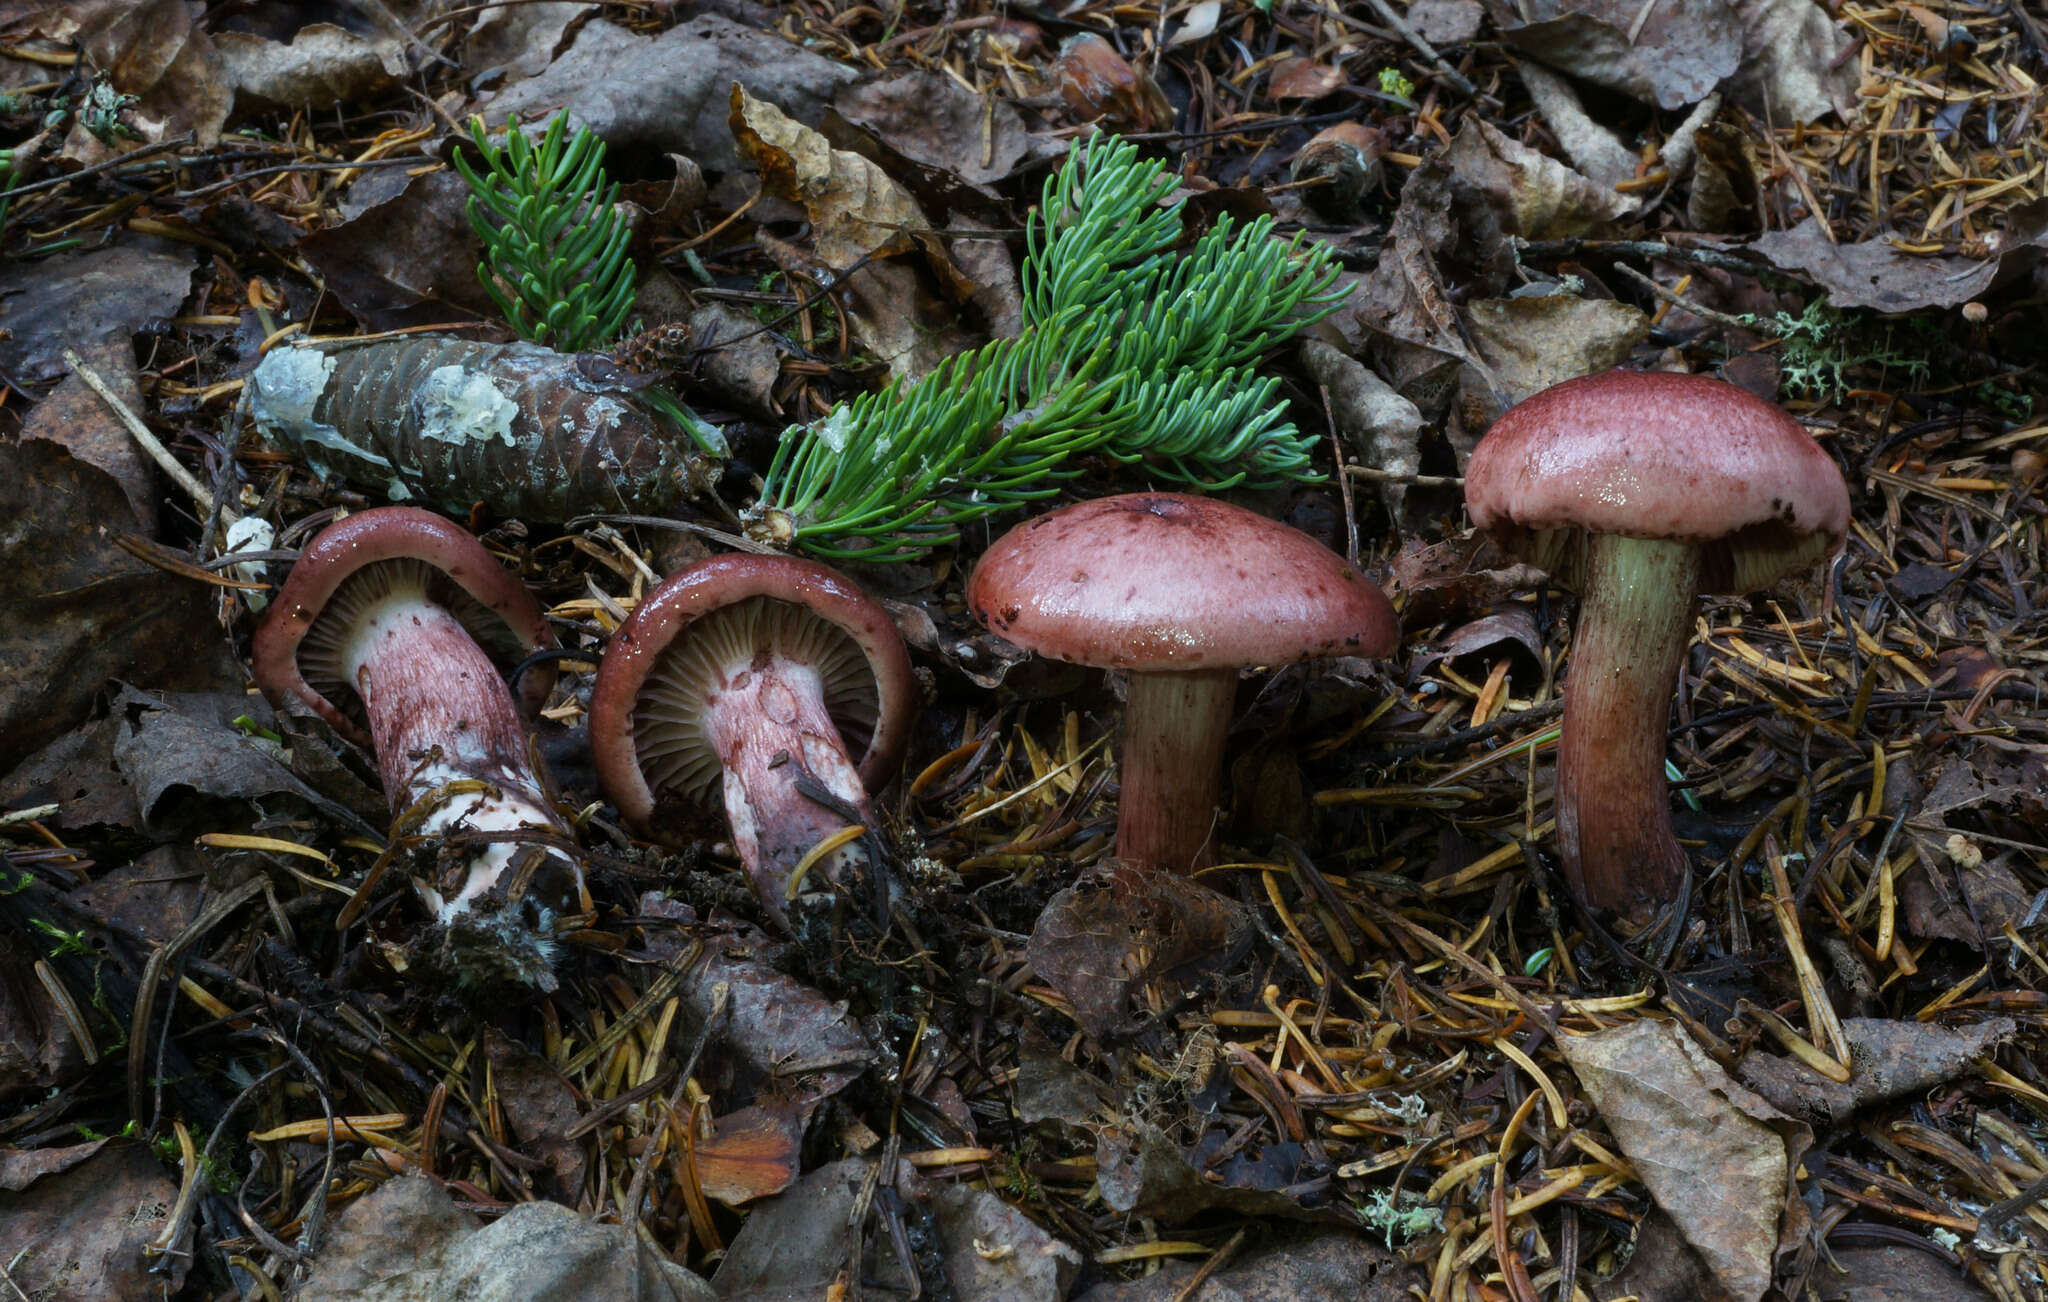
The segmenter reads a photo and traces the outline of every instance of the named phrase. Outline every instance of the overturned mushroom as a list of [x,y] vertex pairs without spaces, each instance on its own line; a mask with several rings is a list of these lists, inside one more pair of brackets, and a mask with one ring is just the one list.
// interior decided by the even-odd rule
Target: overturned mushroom
[[[293,697],[350,739],[374,749],[388,802],[406,834],[453,841],[455,870],[440,892],[440,922],[453,923],[502,885],[508,897],[550,912],[574,902],[581,883],[575,861],[560,848],[569,834],[530,762],[526,728],[501,669],[556,643],[534,598],[470,534],[440,517],[411,507],[386,507],[354,514],[327,528],[304,550],[253,643],[256,682],[273,705]],[[530,714],[546,699],[554,673],[542,667],[525,675],[520,702]],[[537,915],[511,929],[531,937]]]
[[890,617],[847,579],[820,565],[782,556],[725,555],[677,572],[646,595],[606,649],[592,699],[589,724],[593,757],[603,788],[636,831],[680,845],[701,812],[721,801],[741,860],[766,911],[785,927],[799,895],[822,897],[867,877],[874,864],[865,830],[876,824],[868,792],[886,782],[901,759],[917,690],[906,652]]

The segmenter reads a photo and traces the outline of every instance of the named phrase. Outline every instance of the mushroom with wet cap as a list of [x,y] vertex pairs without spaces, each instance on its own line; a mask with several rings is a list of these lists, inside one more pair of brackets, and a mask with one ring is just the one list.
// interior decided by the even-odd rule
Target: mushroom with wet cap
[[824,566],[786,556],[726,555],[705,560],[671,576],[646,595],[606,648],[592,698],[589,725],[594,763],[605,791],[634,830],[669,843],[684,844],[695,813],[722,800],[739,856],[767,913],[787,928],[794,893],[823,899],[832,885],[852,887],[874,867],[866,836],[855,836],[806,867],[806,857],[849,829],[876,826],[869,793],[887,782],[901,760],[919,688],[891,617],[849,580]]
[[[461,859],[463,875],[440,895],[443,923],[471,909],[520,859],[522,839],[492,839],[493,834],[541,831],[540,843],[570,836],[530,761],[525,714],[536,713],[552,686],[554,672],[543,665],[525,674],[516,705],[501,670],[557,643],[532,595],[472,535],[439,516],[410,507],[384,507],[353,514],[323,530],[303,551],[252,644],[257,685],[275,706],[295,699],[352,741],[372,747],[394,815],[433,802],[409,833],[434,839],[470,833],[482,843]],[[575,902],[581,881],[573,858],[543,846],[532,882],[551,908]]]
[[1382,658],[1398,645],[1399,621],[1383,593],[1356,568],[1304,533],[1250,511],[1208,498],[1148,492],[1085,501],[1027,521],[996,541],[979,561],[968,585],[969,609],[984,625],[1019,646],[1053,659],[1130,672],[1122,735],[1118,855],[1153,867],[1184,872],[1213,861],[1211,833],[1225,743],[1240,669],[1348,655]]
[[1698,592],[1748,593],[1820,561],[1841,546],[1850,506],[1842,475],[1825,451],[1786,412],[1732,384],[1698,375],[1618,370],[1568,381],[1539,392],[1507,411],[1474,449],[1466,474],[1466,501],[1474,522],[1511,552],[1545,569],[1582,596],[1568,672],[1556,784],[1556,823],[1567,878],[1589,903],[1644,918],[1679,891],[1689,863],[1672,830],[1664,773],[1669,713]]

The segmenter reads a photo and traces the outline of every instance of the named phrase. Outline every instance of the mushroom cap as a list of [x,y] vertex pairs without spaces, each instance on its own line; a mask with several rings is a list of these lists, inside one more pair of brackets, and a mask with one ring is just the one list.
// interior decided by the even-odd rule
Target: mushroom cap
[[[504,668],[535,650],[558,645],[539,605],[518,578],[506,570],[473,535],[444,518],[414,507],[390,506],[357,512],[327,527],[303,551],[252,643],[252,664],[257,685],[274,706],[293,696],[344,735],[363,745],[371,745],[370,735],[337,698],[349,683],[308,681],[302,669],[300,649],[334,596],[351,577],[380,562],[412,562],[426,565],[446,578],[445,604]],[[543,705],[556,677],[554,667],[541,664],[522,676],[518,702],[529,717]]]
[[[785,656],[810,648],[819,652],[827,709],[843,733],[867,734],[864,752],[854,758],[862,784],[872,791],[885,784],[902,760],[920,691],[900,635],[890,615],[845,576],[810,561],[780,555],[728,554],[710,558],[673,574],[646,594],[608,644],[600,665],[589,711],[589,734],[594,762],[603,788],[630,823],[645,830],[659,800],[641,767],[635,716],[643,692],[703,618],[757,599],[808,612],[817,625],[807,632],[784,629],[775,644]],[[843,669],[863,663],[870,683],[850,682],[825,660]],[[872,691],[873,722],[845,707]],[[835,632],[859,652],[858,658],[832,654]],[[718,788],[678,792],[715,805]]]
[[1011,642],[1051,659],[1144,672],[1167,672],[1292,663],[1330,655],[1386,656],[1398,645],[1399,621],[1386,596],[1365,575],[1316,540],[1282,523],[1214,499],[1167,493],[1141,493],[1089,500],[1031,519],[1003,535],[981,558],[968,585],[968,606],[979,621]]
[[1702,591],[1750,592],[1831,553],[1844,537],[1849,511],[1847,488],[1834,461],[1789,414],[1734,385],[1702,375],[1616,370],[1559,383],[1516,404],[1490,428],[1470,458],[1464,486],[1472,520],[1512,552],[1550,571],[1570,586],[1580,587],[1584,540],[1591,534],[1680,541],[1700,546]]

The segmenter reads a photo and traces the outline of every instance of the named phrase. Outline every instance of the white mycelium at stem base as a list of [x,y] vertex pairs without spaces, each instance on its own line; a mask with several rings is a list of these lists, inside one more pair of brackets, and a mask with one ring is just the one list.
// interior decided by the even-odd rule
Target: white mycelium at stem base
[[[454,613],[430,596],[432,570],[417,561],[386,561],[353,577],[337,594],[324,617],[329,627],[348,630],[328,646],[309,637],[301,655],[310,670],[327,664],[333,677],[354,687],[367,716],[386,795],[395,815],[452,783],[470,779],[488,784],[488,790],[446,793],[411,833],[433,838],[456,832],[494,833],[542,828],[567,834],[529,766],[524,727],[500,673]],[[516,841],[481,844],[471,857],[466,881],[443,905],[443,921],[491,889],[521,846]]]
[[1588,897],[1650,908],[1676,894],[1687,869],[1687,858],[1672,831],[1664,770],[1670,708],[1690,629],[1699,569],[1699,549],[1687,543],[1606,536],[1591,540],[1585,585],[1564,693],[1565,711],[1558,755],[1556,802],[1557,833],[1563,855],[1578,863]]

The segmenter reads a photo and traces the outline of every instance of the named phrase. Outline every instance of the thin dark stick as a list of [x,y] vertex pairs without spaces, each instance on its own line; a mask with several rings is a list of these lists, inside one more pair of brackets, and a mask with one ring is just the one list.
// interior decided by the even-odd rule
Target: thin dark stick
[[113,159],[57,177],[12,188],[5,192],[10,200],[27,195],[58,188],[76,181],[115,170],[135,161],[139,157],[173,151],[193,143],[196,137],[189,132],[180,137],[141,147]]

